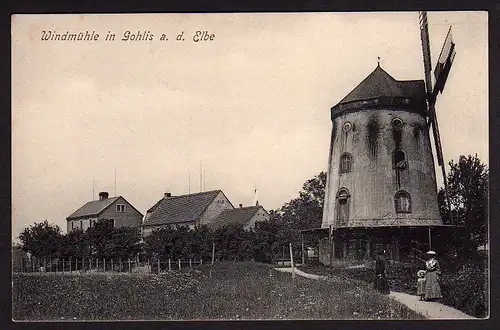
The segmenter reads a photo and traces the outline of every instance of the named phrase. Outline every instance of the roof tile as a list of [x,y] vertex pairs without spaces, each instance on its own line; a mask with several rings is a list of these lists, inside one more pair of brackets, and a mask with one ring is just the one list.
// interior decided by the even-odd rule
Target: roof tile
[[169,224],[175,223],[194,222],[201,216],[204,211],[212,202],[221,191],[219,190],[210,191],[186,195],[169,197],[165,197],[148,210],[143,226],[149,226]]

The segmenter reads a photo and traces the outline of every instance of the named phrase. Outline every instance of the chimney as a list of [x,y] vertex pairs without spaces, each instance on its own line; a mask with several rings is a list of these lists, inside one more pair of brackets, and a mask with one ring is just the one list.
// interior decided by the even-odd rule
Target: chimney
[[109,192],[100,192],[99,195],[99,200],[101,201],[107,199],[108,199],[109,194],[107,193]]
[[244,206],[241,204],[239,204],[239,207],[242,208]]
[[164,194],[164,196],[165,198],[172,197],[171,193],[167,192]]

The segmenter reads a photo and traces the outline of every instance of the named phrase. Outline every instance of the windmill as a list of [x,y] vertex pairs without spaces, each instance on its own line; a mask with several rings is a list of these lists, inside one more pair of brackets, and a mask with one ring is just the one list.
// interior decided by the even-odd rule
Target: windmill
[[445,195],[450,219],[452,222],[450,201],[448,193],[448,186],[440,136],[438,122],[435,109],[436,100],[438,93],[442,93],[455,56],[455,44],[452,39],[451,26],[449,29],[439,56],[434,72],[436,82],[434,88],[432,85],[431,68],[432,68],[430,51],[427,12],[422,10],[419,14],[420,31],[423,57],[428,109],[429,126],[432,126],[437,159],[442,171]]

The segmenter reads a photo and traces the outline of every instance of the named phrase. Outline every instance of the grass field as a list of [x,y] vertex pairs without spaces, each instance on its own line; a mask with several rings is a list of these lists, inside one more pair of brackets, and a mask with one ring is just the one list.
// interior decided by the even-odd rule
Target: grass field
[[[443,297],[440,302],[444,304],[460,310],[465,313],[480,318],[485,318],[488,312],[487,307],[487,270],[483,267],[476,265],[464,271],[461,264],[454,267],[442,268],[441,285]],[[386,267],[389,285],[392,291],[404,292],[409,294],[416,295],[416,274],[418,267],[394,267],[389,264]],[[372,283],[373,279],[373,263],[368,263],[367,267],[351,268],[349,269],[345,267],[352,266],[361,265],[363,262],[350,261],[339,261],[334,263],[333,268],[333,275],[337,276],[344,279],[354,279],[362,281],[368,284]],[[330,274],[330,268],[319,264],[300,267],[303,271],[314,274]]]
[[13,319],[18,320],[164,320],[189,320],[300,319],[419,319],[423,317],[400,304],[372,290],[370,286],[358,281],[320,281],[297,277],[293,282],[290,274],[275,271],[271,266],[252,262],[242,263],[228,262],[212,266],[203,266],[197,270],[174,271],[159,275],[149,274],[106,274],[101,273],[74,275],[64,274],[13,274]]

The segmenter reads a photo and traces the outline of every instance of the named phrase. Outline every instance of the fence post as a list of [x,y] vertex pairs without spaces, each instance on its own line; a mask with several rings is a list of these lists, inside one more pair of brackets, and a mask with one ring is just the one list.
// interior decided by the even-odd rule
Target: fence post
[[115,259],[111,258],[111,270],[113,273],[114,269],[114,260]]
[[43,267],[45,273],[46,271],[46,259],[44,256],[43,261]]
[[305,252],[304,239],[304,235],[302,231],[301,234],[301,250],[302,266],[306,265],[305,264]]
[[64,258],[62,260],[62,273],[64,274],[65,269],[64,268],[65,265]]
[[158,274],[160,274],[160,260],[158,257],[157,261],[158,267]]
[[129,267],[129,272],[131,272],[131,262],[129,257],[128,262],[128,267],[129,265],[128,269]]
[[169,257],[168,262],[168,270],[171,271],[171,260]]
[[189,267],[191,270],[192,266],[192,262],[190,258],[189,260]]
[[214,265],[215,255],[215,243],[213,243],[212,256],[212,265]]
[[294,262],[293,258],[292,243],[289,243],[290,255],[292,271],[292,278],[295,279],[295,275]]
[[71,262],[72,258],[70,258],[69,261],[69,271],[71,275],[72,269],[72,263]]
[[105,273],[106,269],[106,260],[107,259],[103,258],[103,270]]
[[200,258],[200,265],[203,265],[203,258]]
[[99,258],[96,258],[96,270],[98,273],[99,269]]

